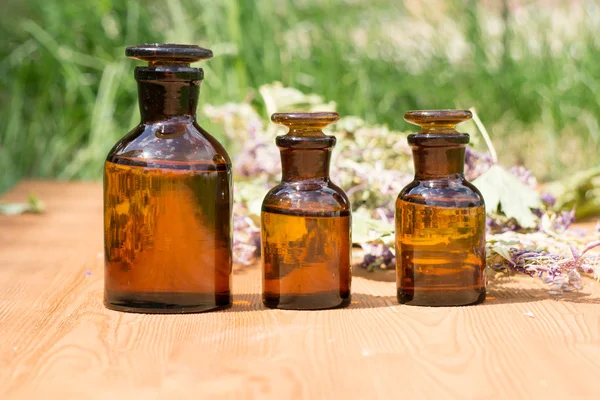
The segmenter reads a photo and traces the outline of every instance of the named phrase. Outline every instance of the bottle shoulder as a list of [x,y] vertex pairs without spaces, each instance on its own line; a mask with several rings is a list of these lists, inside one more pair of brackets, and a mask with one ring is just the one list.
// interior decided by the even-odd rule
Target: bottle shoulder
[[231,161],[227,152],[221,144],[211,135],[203,129],[194,121],[187,120],[183,122],[172,121],[138,125],[114,145],[107,157],[107,161],[116,162],[126,160],[134,164],[155,163],[165,162],[170,163],[224,165],[230,165]]
[[349,199],[343,190],[331,182],[311,180],[291,183],[283,182],[271,189],[266,195],[262,205],[263,211],[284,212],[333,213],[350,213],[351,207]]
[[484,205],[483,197],[476,187],[464,179],[453,179],[451,180],[431,180],[423,181],[415,180],[405,187],[398,196],[398,200],[406,201],[419,204],[444,207],[478,207]]

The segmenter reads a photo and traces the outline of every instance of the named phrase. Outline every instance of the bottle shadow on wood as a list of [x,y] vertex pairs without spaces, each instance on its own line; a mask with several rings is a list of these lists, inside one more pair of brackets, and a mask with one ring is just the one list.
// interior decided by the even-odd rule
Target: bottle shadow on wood
[[[369,309],[389,307],[398,305],[395,296],[376,296],[368,294],[358,293],[353,293],[351,296],[350,304],[343,309],[347,310],[358,309]],[[244,293],[242,294],[233,294],[233,306],[227,309],[220,311],[223,312],[241,312],[264,311],[272,310],[262,305],[262,293]],[[341,308],[334,309],[316,310],[290,310],[293,311],[307,312],[314,311],[319,311],[340,310]]]

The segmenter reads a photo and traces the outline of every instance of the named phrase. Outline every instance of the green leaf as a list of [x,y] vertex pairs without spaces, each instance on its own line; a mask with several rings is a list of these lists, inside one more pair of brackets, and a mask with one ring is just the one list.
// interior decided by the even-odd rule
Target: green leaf
[[494,244],[491,248],[491,250],[501,256],[508,261],[512,263],[513,262],[510,254],[509,247],[498,243],[499,244]]
[[285,87],[279,82],[273,82],[275,83],[262,85],[259,90],[265,104],[268,115],[278,112],[303,111],[335,111],[336,107],[336,102],[331,102],[325,103],[322,96],[314,94],[305,94],[295,88]]
[[538,218],[530,209],[542,208],[540,196],[537,192],[531,189],[523,183],[516,177],[502,167],[496,164],[478,178],[472,182],[481,192],[485,200],[487,213],[490,214],[496,213],[499,207],[503,214],[510,218],[514,218],[523,228],[533,228],[537,226]]
[[28,211],[30,206],[26,203],[0,203],[0,214],[9,215],[16,215],[24,213]]
[[594,215],[600,215],[600,166],[586,170],[577,172],[560,181],[552,183],[547,186],[547,190],[556,197],[556,202],[553,208],[557,211],[575,209],[576,219],[585,218]]
[[245,205],[250,213],[251,215],[260,216],[261,212],[262,203],[268,190],[258,182],[247,181],[236,182],[234,187],[236,202]]
[[35,195],[33,194],[29,194],[28,199],[29,210],[27,211],[34,213],[41,213],[44,211],[45,207],[44,203]]
[[394,237],[394,225],[384,221],[371,218],[366,209],[360,209],[352,213],[352,239],[354,243],[364,243],[378,241],[388,244],[393,243]]
[[44,208],[44,204],[34,195],[30,193],[27,203],[0,203],[0,214],[9,215],[17,215],[22,214],[28,212],[35,213],[39,213],[43,212]]

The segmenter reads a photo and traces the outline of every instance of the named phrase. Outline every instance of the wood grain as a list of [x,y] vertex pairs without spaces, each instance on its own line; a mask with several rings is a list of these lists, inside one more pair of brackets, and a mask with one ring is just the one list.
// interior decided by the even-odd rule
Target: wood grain
[[102,248],[101,185],[89,183],[57,183],[29,181],[16,186],[3,200],[24,200],[29,192],[35,192],[48,206],[44,215],[0,216],[0,399],[165,399],[311,399],[438,398],[443,399],[600,398],[600,284],[590,281],[582,292],[556,299],[547,294],[545,286],[527,278],[491,282],[488,301],[482,306],[454,308],[426,308],[396,305],[394,284],[383,275],[356,274],[353,283],[353,303],[349,309],[305,312],[265,310],[260,303],[260,270],[258,266],[234,268],[234,307],[222,312],[188,315],[141,315],[107,311],[102,305],[103,269]]

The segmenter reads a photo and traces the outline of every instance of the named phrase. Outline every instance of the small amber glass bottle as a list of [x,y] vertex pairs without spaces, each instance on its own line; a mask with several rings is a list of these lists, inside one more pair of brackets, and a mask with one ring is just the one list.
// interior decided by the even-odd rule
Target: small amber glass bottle
[[485,298],[485,210],[483,198],[478,190],[463,177],[465,148],[469,141],[469,135],[455,131],[455,125],[472,117],[469,111],[458,110],[408,111],[404,117],[406,121],[422,127],[421,132],[407,136],[413,152],[416,179],[401,191],[396,203],[396,234],[397,296],[400,303],[427,306],[456,306],[482,303]]
[[351,210],[349,201],[343,190],[329,180],[329,170],[331,151],[336,142],[335,137],[323,134],[322,128],[340,118],[337,113],[287,113],[272,115],[272,121],[288,127],[290,132],[275,139],[281,152],[282,168],[282,182],[268,192],[262,205],[261,228],[263,272],[263,304],[271,308],[308,310],[341,307],[350,304],[351,263]]
[[230,289],[232,261],[232,196],[231,163],[228,155],[220,143],[198,125],[195,118],[203,69],[190,67],[189,63],[213,57],[210,50],[190,45],[158,44],[126,48],[126,56],[149,62],[148,67],[136,67],[135,76],[138,83],[141,123],[116,144],[107,156],[104,171],[105,302],[107,308],[123,311],[151,313],[172,313],[199,312],[226,307],[231,304]]

